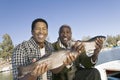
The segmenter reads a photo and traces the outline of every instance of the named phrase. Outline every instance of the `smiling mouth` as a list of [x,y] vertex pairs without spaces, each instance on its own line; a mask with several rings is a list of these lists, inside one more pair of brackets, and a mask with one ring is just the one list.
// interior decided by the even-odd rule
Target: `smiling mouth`
[[40,35],[42,34],[38,35],[38,38],[42,39],[44,36],[45,35]]
[[69,40],[67,38],[63,38],[64,42],[65,41]]

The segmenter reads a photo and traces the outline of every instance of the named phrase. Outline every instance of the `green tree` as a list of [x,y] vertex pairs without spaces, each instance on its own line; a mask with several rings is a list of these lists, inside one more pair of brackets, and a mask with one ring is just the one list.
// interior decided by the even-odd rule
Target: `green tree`
[[120,39],[120,35],[113,36],[107,35],[107,40],[106,41],[109,45],[116,46],[117,46],[117,41],[119,41]]
[[120,40],[120,35],[117,35],[116,38],[117,42],[118,41]]
[[8,34],[4,34],[2,38],[3,38],[2,44],[1,42],[0,45],[0,57],[1,57],[7,60],[8,59],[11,57],[13,50],[14,46],[12,42],[11,38]]

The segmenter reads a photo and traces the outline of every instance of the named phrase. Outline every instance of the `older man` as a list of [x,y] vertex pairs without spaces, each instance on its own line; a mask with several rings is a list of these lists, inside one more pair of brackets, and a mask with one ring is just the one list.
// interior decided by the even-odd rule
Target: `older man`
[[96,48],[94,51],[93,55],[90,56],[85,53],[85,49],[83,44],[81,44],[83,43],[79,44],[79,41],[74,44],[76,45],[72,46],[68,44],[72,43],[73,39],[72,41],[72,34],[71,27],[68,25],[62,25],[59,30],[59,36],[57,41],[53,43],[53,46],[56,51],[63,49],[66,49],[64,50],[75,48],[76,51],[80,52],[80,54],[75,61],[76,62],[72,62],[74,63],[69,65],[69,66],[64,67],[64,68],[60,73],[56,74],[53,75],[53,79],[56,80],[101,80],[99,72],[97,69],[93,68],[96,63],[96,61],[98,57],[98,55],[101,49],[103,44],[103,40],[100,38],[96,40],[96,44],[95,48]]

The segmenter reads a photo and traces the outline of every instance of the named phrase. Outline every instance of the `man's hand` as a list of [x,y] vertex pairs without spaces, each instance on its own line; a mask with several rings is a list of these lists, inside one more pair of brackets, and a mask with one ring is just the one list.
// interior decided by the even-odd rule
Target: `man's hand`
[[66,60],[64,62],[65,65],[71,64],[81,53],[85,52],[85,48],[82,42],[78,41],[76,41],[76,42],[73,46],[72,48],[73,50],[78,52],[77,56],[71,53],[68,54]]
[[48,67],[46,63],[41,64],[37,65],[33,71],[32,70],[31,75],[35,76],[36,77],[37,77],[43,74],[43,73],[47,72],[48,68],[46,67]]
[[95,46],[94,55],[92,56],[92,60],[95,61],[96,61],[96,60],[98,57],[98,55],[101,50],[103,46],[103,43],[104,39],[102,38],[97,38],[96,42],[95,40],[96,45]]
[[85,52],[85,50],[84,43],[78,40],[79,41],[75,41],[77,42],[73,45],[72,49],[73,47],[73,51],[74,50],[78,52],[78,56],[79,55],[84,52]]
[[97,55],[98,55],[101,50],[103,46],[103,38],[96,38],[98,39],[94,42],[96,43],[95,48],[97,49],[94,50],[94,54]]
[[49,69],[47,67],[49,66],[45,63],[44,63],[42,64],[37,65],[33,71],[32,70],[31,75],[36,76],[36,77],[41,75],[47,71]]
[[[38,64],[35,68],[31,73],[31,75],[35,76],[36,77],[40,76],[41,75],[47,71],[49,69],[47,67],[49,66],[45,63],[41,63],[43,64]],[[35,57],[32,61],[32,62],[36,62],[36,58]]]
[[66,66],[72,63],[76,58],[76,56],[69,52],[67,56],[66,60],[63,61],[64,65]]

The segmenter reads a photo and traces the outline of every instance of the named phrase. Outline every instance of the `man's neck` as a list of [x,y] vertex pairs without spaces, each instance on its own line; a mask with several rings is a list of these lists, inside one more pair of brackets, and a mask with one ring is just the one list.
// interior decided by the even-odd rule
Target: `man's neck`
[[40,43],[38,44],[40,49],[45,47],[45,45],[43,41],[42,43]]
[[65,43],[62,43],[65,48],[67,48],[69,46]]
[[60,47],[67,49],[71,48],[71,46],[69,44],[69,40],[68,43],[62,43],[59,39],[59,43]]

